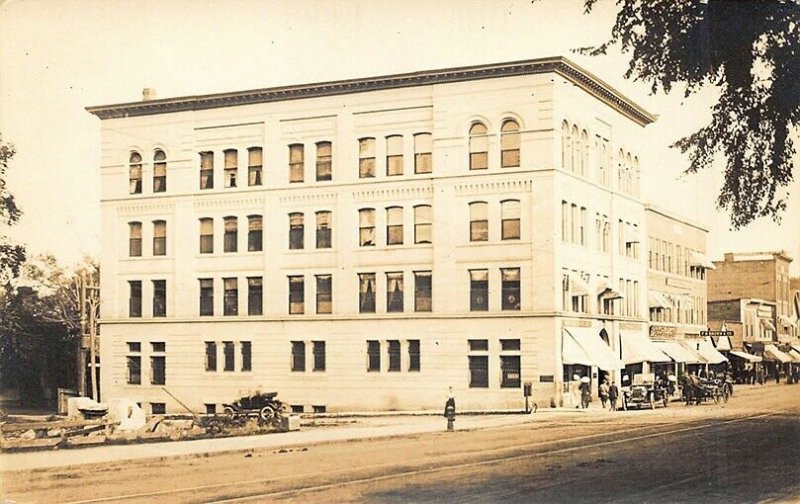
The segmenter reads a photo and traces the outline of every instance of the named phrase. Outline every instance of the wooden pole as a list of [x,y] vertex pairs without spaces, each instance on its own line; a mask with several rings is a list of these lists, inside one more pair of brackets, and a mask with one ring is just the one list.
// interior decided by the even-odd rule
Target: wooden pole
[[89,312],[89,342],[90,350],[91,372],[92,397],[95,401],[99,401],[96,362],[96,319],[96,296],[90,296],[90,300],[88,304]]
[[78,389],[80,397],[85,397],[87,392],[86,389],[86,353],[83,345],[84,337],[86,334],[86,327],[87,323],[86,318],[86,282],[85,275],[82,271],[78,279],[79,289],[80,333],[81,337],[78,346],[77,355],[78,377]]

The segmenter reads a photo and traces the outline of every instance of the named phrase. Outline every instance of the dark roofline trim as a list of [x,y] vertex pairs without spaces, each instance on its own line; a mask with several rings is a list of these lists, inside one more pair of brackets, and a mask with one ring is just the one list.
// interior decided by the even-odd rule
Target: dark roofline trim
[[238,92],[212,94],[89,107],[85,109],[102,120],[109,119],[208,109],[309,98],[341,95],[384,90],[486,79],[553,72],[562,76],[642,126],[652,123],[656,117],[595,76],[564,57],[556,57],[497,64],[454,68],[311,84],[285,86]]

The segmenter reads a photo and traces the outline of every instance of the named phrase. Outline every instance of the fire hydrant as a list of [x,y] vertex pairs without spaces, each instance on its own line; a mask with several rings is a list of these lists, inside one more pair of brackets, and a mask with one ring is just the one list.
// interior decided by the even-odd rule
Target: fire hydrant
[[451,396],[447,399],[443,416],[447,418],[447,431],[454,431],[454,425],[456,410],[454,397]]

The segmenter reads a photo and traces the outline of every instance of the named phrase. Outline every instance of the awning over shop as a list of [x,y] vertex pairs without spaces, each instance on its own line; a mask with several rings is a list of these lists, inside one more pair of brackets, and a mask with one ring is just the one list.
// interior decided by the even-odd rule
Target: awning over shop
[[776,331],[776,329],[774,325],[770,319],[764,318],[759,318],[760,322],[763,327],[769,330],[777,332]]
[[714,348],[713,344],[706,340],[698,340],[700,341],[687,342],[690,346],[694,346],[697,352],[710,364],[718,364],[729,361],[727,357],[726,357]]
[[620,337],[622,353],[622,360],[625,365],[630,364],[644,362],[668,362],[672,360],[653,343],[645,333],[636,331],[620,331]]
[[729,351],[729,355],[739,358],[747,362],[753,363],[762,362],[763,359],[759,356],[754,355],[746,352],[734,351]]
[[690,251],[689,262],[690,266],[701,267],[707,269],[715,269],[714,265],[704,254],[694,251]]
[[787,354],[791,356],[796,363],[800,363],[800,352],[799,352],[793,348],[791,348]]
[[783,315],[778,316],[778,321],[781,326],[785,328],[797,326],[796,322],[787,316]]
[[656,291],[648,291],[649,308],[671,308],[672,305],[663,293]]
[[616,290],[606,281],[602,281],[598,287],[597,295],[602,297],[606,299],[618,299],[624,297],[620,292]]
[[764,358],[767,360],[777,361],[783,363],[788,363],[793,361],[792,357],[785,353],[779,350],[776,346],[771,344],[767,344],[764,348]]
[[611,348],[605,343],[594,329],[570,327],[563,329],[562,360],[563,364],[578,364],[597,367],[606,371],[619,370],[622,366]]
[[657,341],[653,343],[664,353],[677,363],[696,364],[704,364],[706,361],[698,354],[687,347],[682,345],[680,341]]
[[581,276],[575,273],[569,273],[568,277],[569,279],[569,288],[570,292],[574,295],[585,295],[589,293],[589,286],[581,277]]
[[731,351],[732,347],[731,341],[729,336],[719,336],[715,337],[709,336],[707,338],[713,345],[718,351]]

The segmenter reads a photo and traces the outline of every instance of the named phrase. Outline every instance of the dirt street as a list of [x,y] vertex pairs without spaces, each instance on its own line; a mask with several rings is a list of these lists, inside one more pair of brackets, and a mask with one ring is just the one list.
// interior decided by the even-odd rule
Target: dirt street
[[[463,429],[469,422],[456,420],[457,432],[440,432],[342,442],[325,443],[213,455],[155,459],[3,473],[2,498],[18,502],[262,502],[283,500],[293,502],[702,502],[794,502],[800,498],[800,385],[738,386],[730,402],[687,407],[674,401],[667,408],[612,413],[596,410],[586,413],[541,413],[514,419],[482,419],[482,428]],[[363,423],[424,421],[416,418],[359,419]]]

